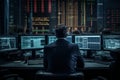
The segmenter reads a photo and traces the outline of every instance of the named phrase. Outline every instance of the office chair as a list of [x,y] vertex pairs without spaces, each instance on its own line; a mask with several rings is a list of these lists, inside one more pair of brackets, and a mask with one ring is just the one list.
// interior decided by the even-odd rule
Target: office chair
[[47,72],[39,71],[36,73],[35,80],[84,80],[84,74],[82,72],[78,72],[69,74],[62,73],[58,74],[60,73],[55,73]]
[[3,69],[1,70],[0,71],[0,80],[10,80],[8,79],[13,80],[18,80],[18,76],[19,77],[17,74],[14,74],[10,73],[7,69]]

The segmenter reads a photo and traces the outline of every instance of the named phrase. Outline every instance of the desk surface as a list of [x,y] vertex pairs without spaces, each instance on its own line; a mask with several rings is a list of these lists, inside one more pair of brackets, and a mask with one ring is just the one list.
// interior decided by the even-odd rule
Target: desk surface
[[[35,65],[30,65],[26,64],[23,62],[12,62],[8,63],[0,65],[1,68],[7,68],[10,69],[8,68],[13,69],[43,69],[43,64]],[[95,62],[85,62],[85,69],[108,69],[109,67],[109,65],[99,63]]]

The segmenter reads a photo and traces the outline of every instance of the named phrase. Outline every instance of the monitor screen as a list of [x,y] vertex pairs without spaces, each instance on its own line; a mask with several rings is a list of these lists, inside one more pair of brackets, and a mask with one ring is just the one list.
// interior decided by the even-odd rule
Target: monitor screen
[[20,48],[24,50],[25,49],[29,49],[27,50],[32,49],[39,49],[44,48],[45,42],[45,36],[41,35],[40,36],[36,35],[30,35],[28,36],[22,36],[20,37],[21,43]]
[[54,35],[48,35],[48,44],[49,44],[57,40],[56,36]]
[[66,40],[72,43],[73,42],[72,39],[72,35],[71,37],[70,35],[66,37]]
[[[56,36],[54,35],[48,35],[48,44],[49,44],[57,40]],[[65,39],[70,42],[72,42],[72,35],[71,37],[70,35],[65,38]]]
[[113,50],[119,48],[120,48],[120,35],[103,35],[102,39],[103,37],[103,49],[106,50]]
[[101,50],[101,35],[76,35],[75,38],[75,43],[78,44],[79,48],[79,49],[84,50]]
[[1,37],[0,38],[0,52],[3,51],[8,51],[17,50],[18,49],[16,43],[17,43],[16,40],[17,42],[16,37],[8,36],[3,36]]

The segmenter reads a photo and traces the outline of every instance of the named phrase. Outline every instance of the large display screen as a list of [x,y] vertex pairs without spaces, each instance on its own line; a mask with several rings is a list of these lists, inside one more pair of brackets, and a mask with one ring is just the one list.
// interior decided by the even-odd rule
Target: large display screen
[[37,49],[44,48],[45,42],[45,36],[41,35],[43,36],[39,35],[41,36],[32,35],[30,36],[22,36],[20,37],[21,43],[20,47],[22,48],[20,49]]
[[[56,36],[54,35],[48,35],[48,44],[49,44],[57,40]],[[65,39],[70,42],[72,42],[72,35],[71,37],[70,35],[65,38]]]
[[3,37],[0,37],[0,52],[3,51],[8,51],[17,50],[18,49],[16,44],[17,42],[17,41],[16,37],[5,36],[1,36]]
[[103,35],[102,39],[103,37],[102,41],[103,39],[103,49],[106,50],[111,50],[115,49],[120,48],[120,35]]
[[75,43],[78,44],[79,48],[79,49],[84,50],[101,50],[101,35],[76,35],[75,38]]

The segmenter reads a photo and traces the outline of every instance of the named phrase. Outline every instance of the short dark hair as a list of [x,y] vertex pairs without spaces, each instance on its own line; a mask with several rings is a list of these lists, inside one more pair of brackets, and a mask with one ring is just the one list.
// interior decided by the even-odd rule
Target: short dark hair
[[56,30],[55,31],[57,39],[58,38],[63,38],[67,36],[67,27],[65,25],[61,24],[57,26],[56,25]]

